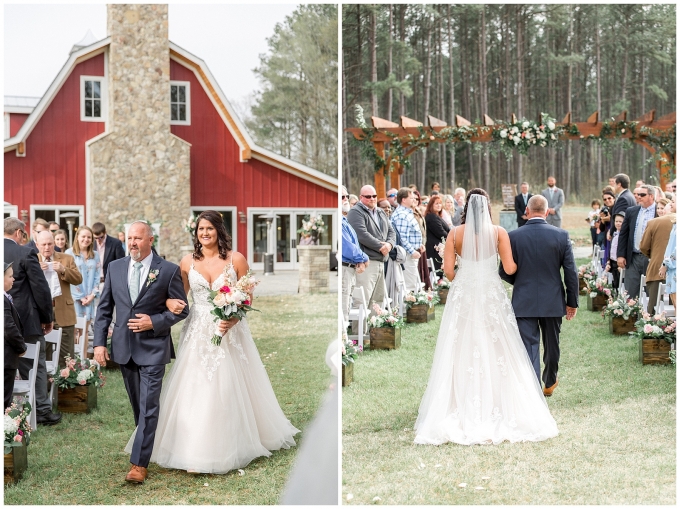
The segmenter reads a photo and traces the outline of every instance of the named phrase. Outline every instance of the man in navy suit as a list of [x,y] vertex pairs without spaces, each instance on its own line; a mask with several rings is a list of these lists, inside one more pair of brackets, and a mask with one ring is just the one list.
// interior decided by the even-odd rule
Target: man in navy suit
[[[625,174],[621,173],[614,176],[616,199],[615,203],[610,213],[610,215],[613,219],[617,213],[623,212],[627,214],[627,209],[636,205],[636,200],[633,194],[629,189],[630,183],[630,178]],[[615,231],[614,221],[612,220],[607,236],[610,242]]]
[[524,226],[527,222],[526,209],[529,200],[533,195],[529,191],[529,186],[527,182],[523,182],[520,186],[521,193],[516,196],[515,195],[514,206],[517,217],[517,221],[518,227]]
[[619,268],[626,269],[624,281],[624,285],[630,299],[639,297],[641,276],[645,274],[650,260],[640,251],[640,243],[647,225],[648,221],[657,217],[654,186],[645,185],[639,188],[635,189],[636,197],[639,201],[639,205],[628,208],[619,234],[617,253],[617,264]]
[[[166,300],[172,298],[187,301],[179,267],[152,253],[153,231],[145,222],[137,221],[131,225],[128,235],[128,247],[130,255],[110,263],[96,316],[94,331],[94,355],[96,360],[104,365],[109,358],[119,363],[133,411],[137,430],[130,459],[132,466],[126,477],[127,482],[143,483],[147,476],[147,468],[152,453],[159,413],[159,401],[165,365],[171,362],[174,350],[172,346],[171,327],[187,316],[188,307],[174,315],[166,306]],[[116,320],[111,341],[111,357],[107,350],[107,334],[115,305],[116,311]]]
[[[540,341],[542,332],[544,352],[543,359],[545,365],[542,378],[545,385],[543,392],[545,396],[551,396],[558,383],[557,374],[560,354],[559,337],[563,316],[570,320],[576,315],[578,306],[578,278],[568,232],[548,224],[545,219],[548,214],[548,200],[541,195],[535,195],[530,199],[526,210],[527,222],[525,226],[509,232],[513,258],[518,267],[513,275],[506,274],[501,263],[499,274],[502,279],[513,285],[512,303],[521,337],[540,382]],[[562,280],[560,269],[563,269],[566,292]]]

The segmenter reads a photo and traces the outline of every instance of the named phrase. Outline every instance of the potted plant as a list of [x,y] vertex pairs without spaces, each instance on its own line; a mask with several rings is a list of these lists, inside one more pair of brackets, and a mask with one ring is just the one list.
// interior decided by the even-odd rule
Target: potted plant
[[342,351],[342,386],[345,387],[349,385],[353,380],[353,371],[354,361],[358,358],[358,354],[363,350],[363,346],[357,344],[352,340],[345,338],[343,342]]
[[439,302],[439,298],[437,294],[431,291],[420,290],[415,292],[411,292],[404,297],[404,302],[407,307],[407,322],[412,323],[425,323],[435,319],[434,305]]
[[378,304],[374,304],[373,309],[375,313],[369,320],[370,328],[370,349],[396,349],[400,347],[401,343],[401,329],[404,323],[397,307],[390,310],[384,310]]
[[663,364],[674,363],[675,357],[674,353],[675,349],[676,326],[676,322],[668,317],[664,313],[653,315],[643,312],[641,318],[635,322],[635,332],[630,333],[638,338],[639,342],[639,359],[642,364]]
[[4,480],[5,484],[16,482],[22,477],[27,468],[27,447],[30,441],[31,429],[28,418],[31,411],[31,406],[27,399],[23,397],[15,397],[11,405],[5,410],[4,419]]
[[607,303],[609,298],[612,294],[613,291],[606,276],[593,279],[588,279],[586,288],[584,291],[588,297],[587,304],[587,309],[591,311],[599,311],[603,309]]
[[640,313],[642,308],[637,299],[630,299],[625,291],[623,291],[615,297],[610,296],[608,302],[602,310],[602,317],[609,317],[609,330],[611,334],[622,335],[626,335],[631,332],[635,331],[635,322]]
[[304,216],[302,223],[302,227],[296,231],[304,236],[309,235],[311,236],[312,244],[318,244],[319,235],[326,230],[324,221],[320,215],[309,214]]
[[81,359],[77,355],[74,360],[68,355],[65,360],[67,366],[59,371],[49,380],[58,387],[57,399],[58,399],[58,411],[69,413],[90,413],[97,405],[97,388],[104,386],[105,380],[98,362],[91,359]]
[[590,280],[593,280],[597,278],[597,271],[593,267],[591,263],[579,266],[578,271],[579,291],[584,291],[587,286],[587,282]]

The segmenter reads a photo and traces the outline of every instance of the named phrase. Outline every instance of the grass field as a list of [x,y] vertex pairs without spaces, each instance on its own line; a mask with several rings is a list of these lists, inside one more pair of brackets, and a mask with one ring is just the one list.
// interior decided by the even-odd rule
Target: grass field
[[538,443],[506,443],[496,446],[462,446],[455,444],[436,446],[413,445],[413,427],[427,382],[443,308],[436,305],[436,320],[427,324],[409,324],[402,330],[402,347],[394,351],[365,351],[354,365],[354,382],[343,390],[343,504],[449,504],[453,505],[516,504],[564,505],[579,504],[676,504],[676,372],[673,366],[642,366],[638,360],[638,343],[628,337],[609,335],[607,324],[599,313],[586,311],[585,297],[581,297],[580,309],[574,321],[563,321],[559,378],[560,384],[548,403],[560,431],[559,437]]
[[[248,505],[277,504],[299,447],[275,452],[271,457],[257,459],[247,466],[242,477],[235,471],[224,475],[195,475],[150,465],[149,478],[144,485],[131,485],[123,481],[129,467],[129,456],[122,451],[134,428],[133,415],[119,371],[108,371],[105,387],[98,394],[98,409],[88,415],[64,415],[62,423],[52,427],[40,427],[33,433],[28,451],[29,470],[16,486],[5,487],[5,505],[95,505],[145,504],[150,505],[195,504]],[[258,349],[284,413],[302,433],[295,437],[299,445],[304,438],[305,428],[314,416],[330,381],[330,371],[325,363],[326,347],[334,339],[337,325],[337,294],[310,296],[258,297],[255,304],[262,312],[249,314],[249,324]],[[172,333],[177,342],[181,322]]]

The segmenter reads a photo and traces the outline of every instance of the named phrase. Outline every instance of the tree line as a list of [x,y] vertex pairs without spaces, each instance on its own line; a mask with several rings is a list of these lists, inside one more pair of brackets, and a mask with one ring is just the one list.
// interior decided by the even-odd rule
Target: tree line
[[[510,121],[513,112],[518,118],[536,119],[544,112],[560,120],[570,111],[572,121],[584,121],[597,110],[601,120],[619,115],[625,109],[629,122],[654,108],[657,118],[676,110],[675,45],[675,4],[633,5],[594,4],[590,5],[446,5],[384,4],[380,5],[342,5],[342,127],[357,127],[355,105],[362,106],[367,120],[372,115],[399,123],[400,115],[426,123],[429,114],[454,126],[456,114],[478,124],[487,113],[492,119]],[[646,149],[623,139],[606,143],[566,141],[559,148],[533,149],[525,157],[515,153],[511,159],[493,151],[490,144],[433,144],[411,156],[412,165],[401,178],[404,185],[415,183],[422,192],[437,180],[444,190],[452,191],[455,187],[483,187],[498,199],[503,183],[529,182],[535,190],[543,187],[548,176],[554,174],[570,201],[588,201],[597,195],[609,177],[619,172],[654,183],[659,172]],[[354,193],[362,185],[373,181],[373,162],[361,157],[360,149],[348,133],[342,133],[343,183]]]

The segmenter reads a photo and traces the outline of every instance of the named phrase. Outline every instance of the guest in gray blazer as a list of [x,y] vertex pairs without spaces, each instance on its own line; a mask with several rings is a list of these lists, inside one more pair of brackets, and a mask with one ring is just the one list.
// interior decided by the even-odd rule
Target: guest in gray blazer
[[541,195],[545,197],[548,201],[548,215],[545,221],[549,224],[561,228],[561,224],[562,218],[561,209],[564,204],[565,199],[563,190],[556,187],[556,180],[554,176],[550,176],[547,180],[548,187],[541,192]]

